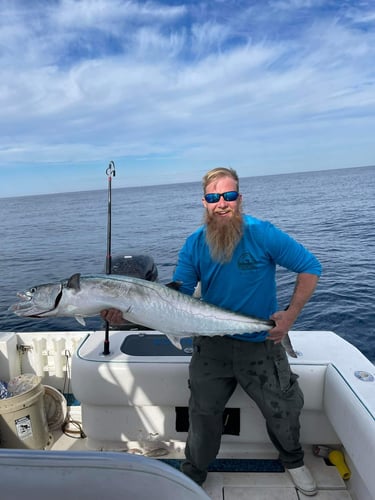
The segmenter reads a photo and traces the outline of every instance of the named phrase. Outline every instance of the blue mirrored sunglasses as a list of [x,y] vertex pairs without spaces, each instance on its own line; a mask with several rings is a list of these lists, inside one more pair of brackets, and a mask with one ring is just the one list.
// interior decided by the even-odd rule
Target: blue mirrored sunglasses
[[229,192],[219,193],[209,193],[205,195],[204,196],[205,201],[208,203],[215,203],[219,202],[219,201],[222,196],[225,201],[230,202],[234,201],[238,198],[239,194],[237,191],[227,191]]

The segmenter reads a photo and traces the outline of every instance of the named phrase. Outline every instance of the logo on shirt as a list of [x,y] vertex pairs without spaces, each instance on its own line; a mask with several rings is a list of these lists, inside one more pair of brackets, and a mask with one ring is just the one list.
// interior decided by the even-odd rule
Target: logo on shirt
[[256,262],[253,257],[249,252],[245,252],[247,253],[244,253],[239,257],[237,265],[238,265],[239,269],[244,270],[250,270],[255,268],[256,266]]

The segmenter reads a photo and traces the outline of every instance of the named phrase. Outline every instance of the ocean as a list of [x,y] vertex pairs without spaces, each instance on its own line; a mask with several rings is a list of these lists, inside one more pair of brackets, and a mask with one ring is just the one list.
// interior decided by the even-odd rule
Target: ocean
[[[352,343],[371,360],[375,363],[375,222],[375,167],[354,168],[242,178],[240,188],[244,201],[244,211],[260,218],[269,220],[299,241],[314,253],[323,264],[323,274],[313,297],[305,307],[294,326],[293,330],[331,330]],[[22,319],[7,310],[17,300],[16,293],[34,285],[66,278],[75,273],[104,273],[106,260],[108,191],[105,185],[104,190],[0,199],[1,250],[0,317],[1,331],[20,331],[81,330],[85,328],[71,318]],[[112,184],[112,256],[129,255],[150,255],[157,265],[159,282],[166,283],[171,280],[179,250],[187,236],[201,224],[203,213],[200,182],[131,188],[115,188],[122,171],[118,169]],[[295,275],[282,269],[278,269],[278,292],[280,309],[286,307],[293,290]],[[88,318],[86,329],[102,329],[101,318]]]

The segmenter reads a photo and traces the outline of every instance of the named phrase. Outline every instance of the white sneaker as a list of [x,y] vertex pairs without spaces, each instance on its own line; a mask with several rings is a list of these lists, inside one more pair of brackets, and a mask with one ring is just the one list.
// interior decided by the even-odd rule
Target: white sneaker
[[308,468],[305,465],[300,467],[291,469],[287,469],[295,485],[299,491],[308,496],[313,496],[317,494],[317,485]]

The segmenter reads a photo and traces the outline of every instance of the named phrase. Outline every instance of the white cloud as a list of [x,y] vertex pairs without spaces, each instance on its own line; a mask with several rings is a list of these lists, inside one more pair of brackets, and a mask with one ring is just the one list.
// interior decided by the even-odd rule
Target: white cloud
[[179,18],[185,14],[186,9],[183,5],[179,6],[166,5],[156,2],[144,2],[113,0],[83,0],[79,1],[73,0],[62,0],[55,9],[51,10],[51,21],[58,26],[70,29],[95,28],[100,29],[104,27],[107,29],[112,25],[116,26],[127,21],[146,22],[159,22],[164,23]]
[[[375,103],[373,63],[375,59],[375,30],[371,22],[373,10],[353,6],[345,9],[341,2],[322,3],[303,1],[273,2],[248,6],[248,2],[208,2],[180,5],[152,2],[65,0],[52,3],[0,2],[0,95],[2,147],[0,151],[0,168],[27,162],[36,165],[40,162],[99,161],[110,156],[149,159],[150,165],[156,156],[180,158],[181,178],[188,160],[209,159],[232,158],[242,165],[253,155],[261,157],[265,142],[270,143],[265,158],[284,169],[288,158],[301,153],[301,142],[319,143],[329,134],[337,133],[336,143],[346,151],[359,140],[369,159],[374,156],[374,147],[368,130],[375,117]],[[324,162],[325,150],[321,147],[320,162]]]

